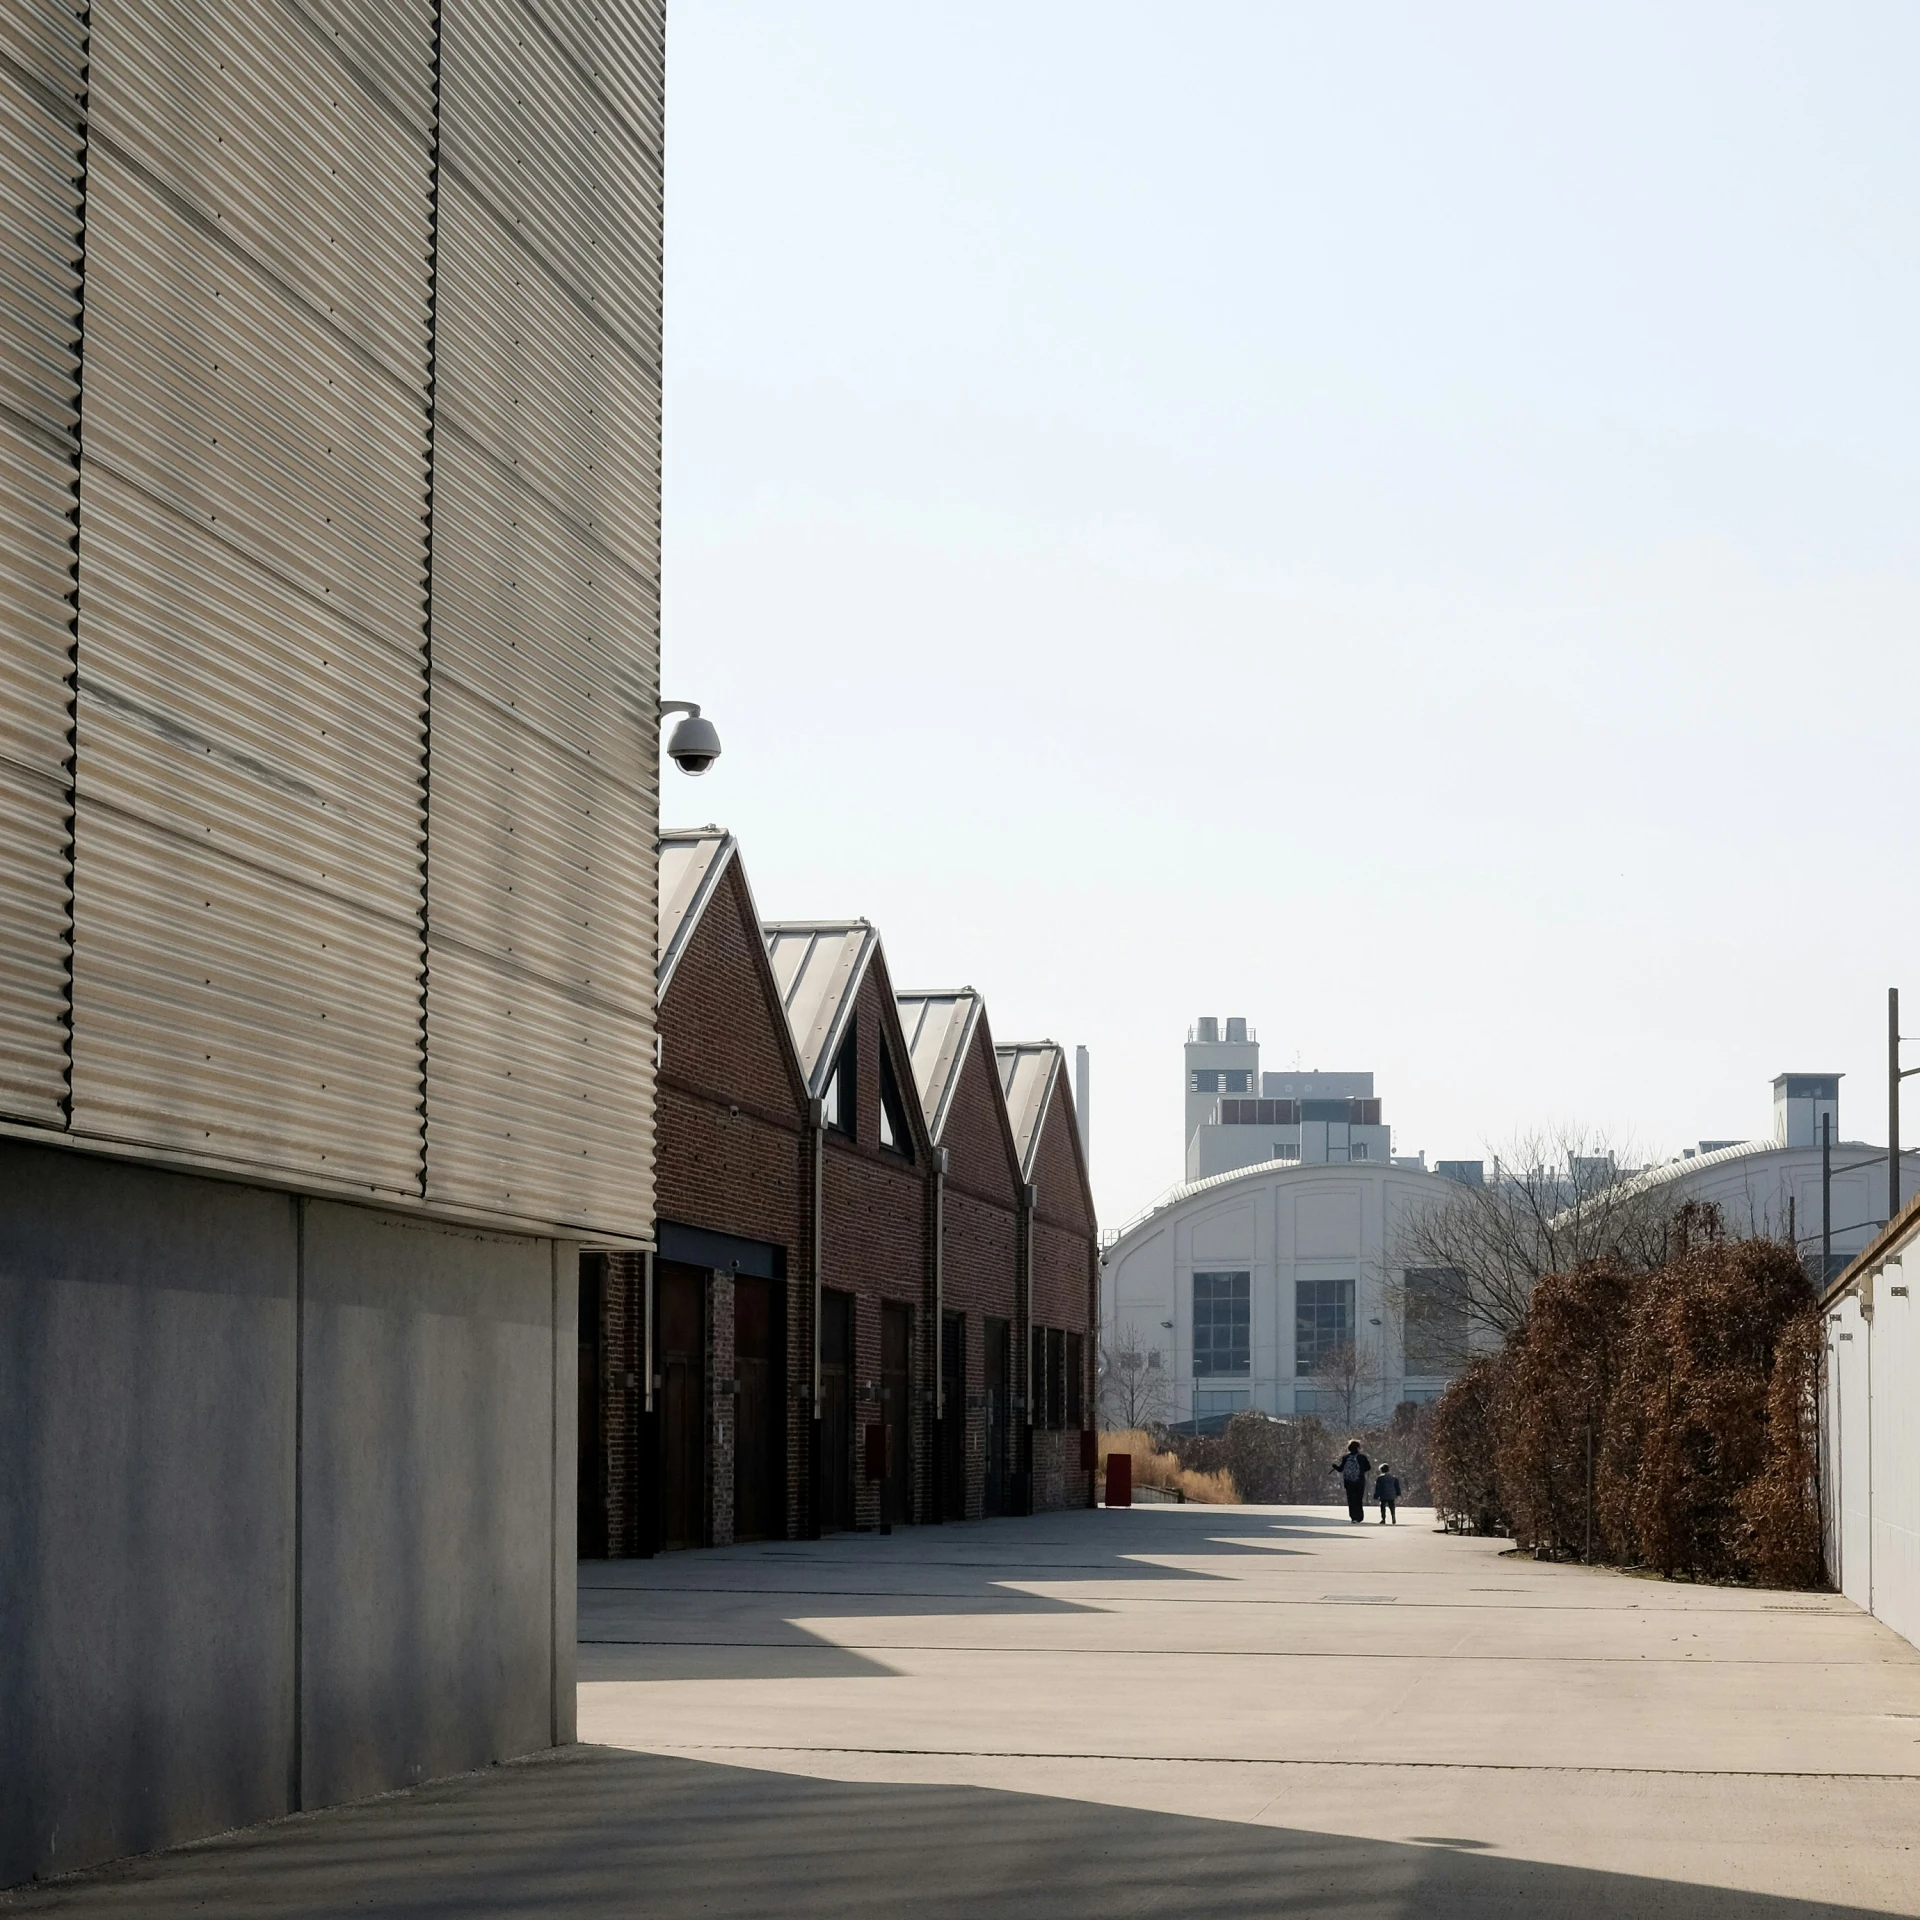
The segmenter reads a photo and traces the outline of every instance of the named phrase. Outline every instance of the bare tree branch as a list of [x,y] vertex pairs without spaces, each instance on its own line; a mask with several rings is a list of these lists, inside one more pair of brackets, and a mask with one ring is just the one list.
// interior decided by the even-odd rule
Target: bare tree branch
[[1542,1276],[1608,1258],[1629,1271],[1649,1271],[1664,1260],[1672,1196],[1657,1183],[1644,1183],[1606,1138],[1574,1127],[1520,1136],[1492,1158],[1491,1177],[1481,1186],[1460,1185],[1445,1203],[1413,1212],[1399,1224],[1390,1266],[1407,1277],[1389,1287],[1426,1371],[1455,1373],[1474,1355],[1499,1346],[1523,1323],[1534,1290]]
[[1171,1393],[1162,1353],[1146,1346],[1136,1322],[1129,1322],[1118,1332],[1117,1340],[1103,1343],[1099,1359],[1099,1402],[1103,1423],[1110,1430],[1140,1429],[1168,1420],[1172,1408]]
[[1349,1430],[1379,1418],[1383,1379],[1381,1368],[1370,1350],[1345,1340],[1325,1353],[1311,1376],[1321,1412],[1336,1412]]

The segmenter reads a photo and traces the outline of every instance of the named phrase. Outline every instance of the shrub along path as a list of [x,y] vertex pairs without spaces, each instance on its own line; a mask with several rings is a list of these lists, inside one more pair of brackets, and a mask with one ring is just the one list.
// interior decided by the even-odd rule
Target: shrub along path
[[226,1914],[902,1915],[1391,1916],[1920,1914],[1920,1653],[1835,1596],[1682,1586],[1502,1556],[1505,1542],[1440,1536],[1421,1512],[1388,1531],[1323,1510],[1184,1507],[1061,1515],[583,1566],[580,1724],[583,1748],[211,1844],[22,1900],[77,1913]]

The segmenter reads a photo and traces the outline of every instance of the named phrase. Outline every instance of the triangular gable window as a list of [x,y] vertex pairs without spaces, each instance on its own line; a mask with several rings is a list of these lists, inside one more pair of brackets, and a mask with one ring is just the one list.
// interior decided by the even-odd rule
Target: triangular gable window
[[823,1095],[824,1118],[827,1127],[850,1137],[856,1136],[857,1049],[855,1033],[850,1031],[837,1055]]
[[880,1057],[881,1083],[880,1141],[882,1148],[910,1160],[913,1156],[913,1135],[887,1050],[883,1046]]

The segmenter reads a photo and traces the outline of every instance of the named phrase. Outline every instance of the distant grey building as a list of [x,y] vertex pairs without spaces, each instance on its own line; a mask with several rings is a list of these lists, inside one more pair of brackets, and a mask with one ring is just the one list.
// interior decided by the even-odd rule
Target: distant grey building
[[657,2],[228,0],[215,7],[39,0],[0,8],[0,242],[8,264],[0,320],[0,1854],[1,1884],[422,1780],[572,1739],[577,1249],[651,1247],[657,781],[663,8]]
[[1392,1139],[1369,1072],[1261,1071],[1258,1037],[1243,1017],[1203,1017],[1194,1024],[1185,1047],[1185,1173],[1189,1181],[1273,1160],[1310,1164],[1389,1163]]

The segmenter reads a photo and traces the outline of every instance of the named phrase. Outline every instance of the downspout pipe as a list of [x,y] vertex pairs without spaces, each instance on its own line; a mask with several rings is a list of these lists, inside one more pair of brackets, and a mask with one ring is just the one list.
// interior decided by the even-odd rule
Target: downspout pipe
[[659,1542],[658,1491],[660,1475],[655,1389],[655,1251],[647,1250],[643,1255],[640,1342],[642,1400],[639,1441],[634,1450],[634,1484],[631,1510],[637,1531],[639,1557],[653,1557]]
[[1025,1380],[1020,1512],[1031,1517],[1035,1510],[1034,1474],[1035,1468],[1035,1404],[1038,1388],[1033,1362],[1033,1330],[1034,1218],[1037,1205],[1037,1184],[1029,1182],[1023,1185],[1021,1203],[1021,1363],[1025,1371]]
[[[1082,1432],[1092,1431],[1097,1439],[1100,1423],[1098,1408],[1101,1262],[1097,1240],[1089,1246],[1088,1334],[1082,1356]],[[1086,1506],[1091,1509],[1097,1507],[1097,1467],[1087,1470]]]
[[824,1100],[818,1097],[808,1100],[808,1121],[811,1192],[809,1215],[809,1261],[811,1294],[810,1333],[811,1354],[808,1393],[808,1505],[805,1538],[820,1539],[824,1486],[822,1407],[822,1328],[823,1294],[825,1114]]
[[[931,1355],[932,1359],[933,1451],[931,1482],[934,1494],[931,1520],[944,1523],[954,1496],[946,1481],[947,1452],[945,1423],[947,1415],[944,1399],[944,1189],[949,1160],[946,1147],[934,1148],[931,1179],[932,1287]],[[964,1489],[959,1502],[964,1509]]]

